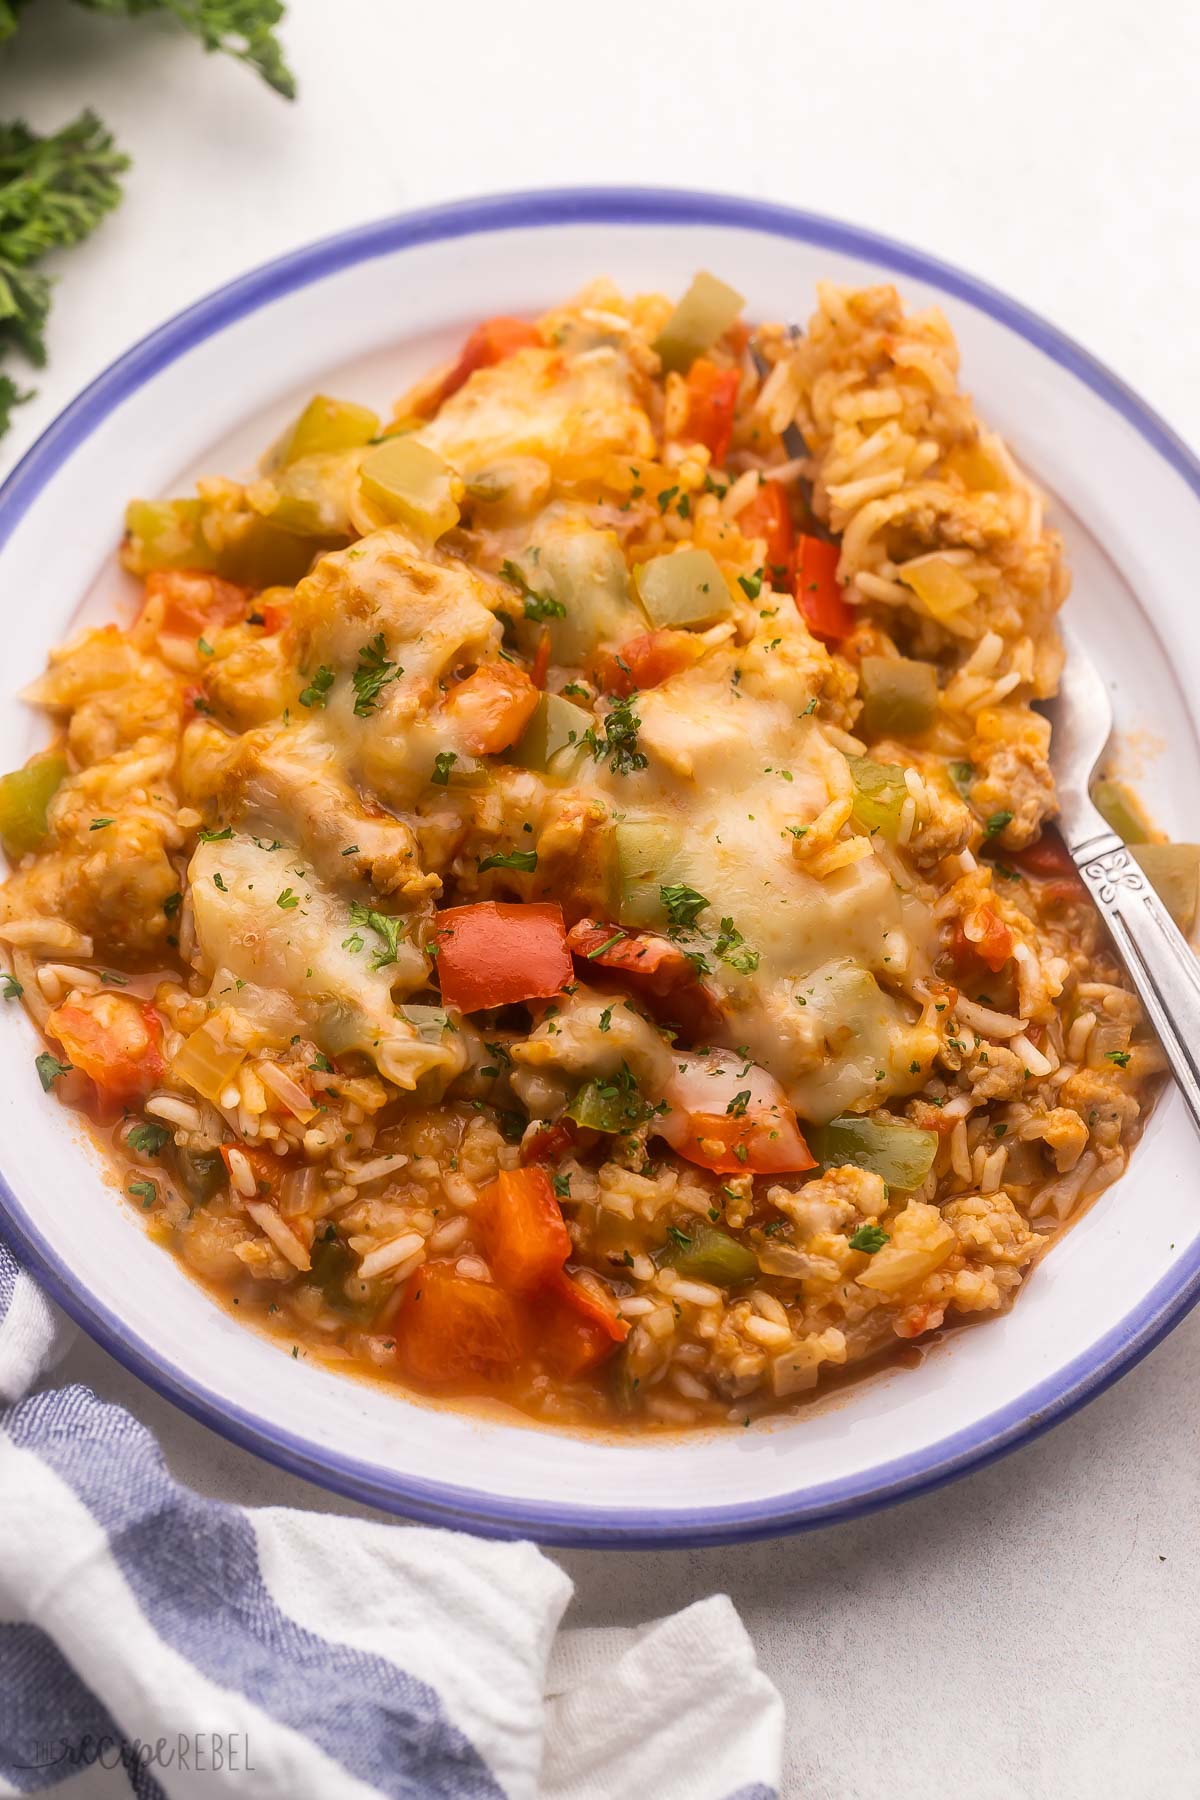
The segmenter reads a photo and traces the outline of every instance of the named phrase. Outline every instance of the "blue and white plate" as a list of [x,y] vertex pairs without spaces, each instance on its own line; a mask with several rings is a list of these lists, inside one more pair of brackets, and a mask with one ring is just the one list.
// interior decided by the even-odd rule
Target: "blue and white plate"
[[[1193,598],[1200,559],[1200,465],[1153,412],[1074,343],[1003,295],[919,252],[824,218],[738,199],[652,190],[579,190],[514,195],[458,204],[357,229],[277,261],[201,301],[137,345],[82,394],[47,431],[0,491],[0,584],[6,617],[0,683],[0,769],[23,761],[44,729],[14,698],[81,617],[111,616],[124,582],[113,559],[127,497],[176,492],[198,472],[241,468],[316,388],[382,403],[455,347],[482,314],[539,312],[600,273],[631,290],[681,291],[697,267],[714,269],[748,296],[750,317],[805,320],[817,280],[897,283],[910,307],[941,305],[960,340],[965,386],[1049,492],[1075,571],[1071,616],[1112,682],[1120,724],[1152,810],[1173,836],[1200,838],[1200,759],[1195,728],[1200,662]],[[1200,1207],[1190,1126],[1172,1090],[1157,1108],[1130,1166],[1036,1271],[1011,1314],[932,1345],[916,1368],[884,1370],[788,1419],[749,1429],[627,1441],[550,1432],[408,1401],[397,1391],[297,1361],[220,1309],[141,1228],[66,1111],[42,1092],[34,1068],[35,1034],[16,1005],[0,1019],[0,1224],[25,1262],[85,1330],[153,1387],[226,1436],[325,1486],[410,1516],[487,1533],[593,1545],[708,1542],[764,1535],[856,1514],[962,1474],[1047,1428],[1132,1366],[1200,1294]]]

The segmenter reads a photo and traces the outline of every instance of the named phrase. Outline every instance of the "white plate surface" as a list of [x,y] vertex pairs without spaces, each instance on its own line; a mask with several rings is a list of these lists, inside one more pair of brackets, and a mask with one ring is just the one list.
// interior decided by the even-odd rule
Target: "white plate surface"
[[[422,367],[449,354],[480,315],[541,310],[601,272],[628,289],[679,291],[699,266],[715,269],[746,293],[750,316],[804,320],[812,309],[815,280],[896,281],[910,307],[941,304],[960,339],[964,385],[1051,494],[1076,575],[1070,614],[1103,665],[1148,804],[1172,836],[1200,839],[1200,771],[1194,698],[1200,691],[1200,638],[1192,623],[1200,541],[1200,467],[1148,408],[1075,345],[1004,297],[913,251],[821,218],[710,195],[591,190],[501,197],[398,218],[313,246],[217,292],[134,348],[62,414],[0,491],[0,585],[7,620],[0,684],[0,769],[17,765],[39,741],[40,726],[13,698],[85,610],[110,615],[124,583],[112,557],[127,496],[174,492],[196,472],[242,467],[318,386],[383,406]],[[1190,1127],[1173,1090],[1157,1108],[1128,1171],[1037,1270],[1012,1313],[936,1345],[917,1368],[879,1373],[793,1420],[751,1429],[625,1443],[474,1419],[294,1360],[223,1313],[144,1232],[85,1151],[71,1116],[39,1089],[34,1032],[17,1007],[0,1019],[0,1226],[72,1316],[150,1384],[226,1435],[330,1487],[410,1515],[490,1533],[592,1544],[719,1541],[811,1525],[880,1505],[974,1467],[1066,1415],[1143,1355],[1200,1294],[1200,1224]]]

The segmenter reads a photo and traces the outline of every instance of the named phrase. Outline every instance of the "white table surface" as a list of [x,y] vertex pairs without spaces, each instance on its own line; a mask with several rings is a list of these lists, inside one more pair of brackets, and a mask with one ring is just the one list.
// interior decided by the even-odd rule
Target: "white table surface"
[[[45,129],[92,103],[136,158],[122,209],[64,263],[47,370],[0,451],[2,473],[73,392],[146,328],[248,266],[326,232],[408,206],[509,187],[609,181],[706,186],[810,206],[909,240],[1004,287],[1066,328],[1133,384],[1193,443],[1200,441],[1200,358],[1196,357],[1200,11],[1163,0],[1017,0],[986,10],[951,0],[840,0],[836,6],[765,0],[756,9],[682,0],[411,5],[402,0],[292,0],[286,37],[303,96],[288,109],[237,67],[203,57],[164,25],[110,23],[56,0],[41,0],[0,69],[0,117],[19,111]],[[701,1552],[560,1554],[578,1587],[571,1623],[637,1622],[723,1588],[732,1594],[789,1709],[785,1793],[811,1800],[920,1800],[933,1791],[983,1800],[1172,1800],[1199,1794],[1200,1546],[1196,1501],[1200,1422],[1200,1316],[1193,1317],[1120,1385],[1048,1437],[973,1478],[884,1514],[790,1540]],[[61,1372],[126,1405],[157,1432],[174,1470],[199,1489],[243,1501],[340,1507],[185,1419],[83,1340]]]

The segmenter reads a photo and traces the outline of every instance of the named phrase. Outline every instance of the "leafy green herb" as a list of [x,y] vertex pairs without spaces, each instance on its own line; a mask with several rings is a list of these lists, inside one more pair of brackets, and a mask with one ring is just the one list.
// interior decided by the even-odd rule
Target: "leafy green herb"
[[174,918],[179,909],[183,898],[179,891],[165,897],[161,907],[168,919]]
[[18,999],[23,995],[24,990],[23,985],[12,976],[6,973],[0,973],[0,989],[2,989],[3,998],[7,1001]]
[[171,1137],[170,1130],[156,1123],[146,1122],[135,1127],[130,1131],[126,1140],[129,1147],[137,1153],[151,1157],[155,1157],[159,1155]]
[[506,1067],[512,1066],[512,1059],[507,1048],[502,1042],[485,1042],[484,1048],[497,1064]]
[[1114,1051],[1105,1053],[1106,1059],[1123,1069],[1127,1067],[1131,1059],[1131,1053],[1127,1051]]
[[668,915],[671,927],[682,930],[694,927],[699,913],[709,907],[710,901],[696,890],[685,884],[672,884],[660,887],[661,902]]
[[[397,962],[398,946],[407,929],[404,920],[376,911],[356,902],[350,905],[350,921],[353,926],[369,928],[381,941],[381,945],[373,954],[370,966],[375,970]],[[361,937],[354,948],[362,949]],[[350,947],[352,941],[348,939],[343,947]]]
[[[214,872],[213,879],[214,886],[221,892],[228,892],[225,882],[220,872]],[[279,904],[284,904],[282,898]]]
[[657,501],[660,513],[665,513],[672,501],[679,494],[679,489],[677,485],[658,492]]
[[201,828],[198,833],[199,841],[207,843],[226,841],[232,839],[233,831],[231,826],[227,826],[219,831]]
[[751,974],[758,968],[761,954],[750,948],[730,917],[723,917],[720,921],[720,933],[713,946],[714,955],[741,974]]
[[94,819],[90,823],[89,830],[94,831],[102,829],[112,825],[116,821],[111,817],[103,817]]
[[611,772],[625,775],[647,767],[648,760],[638,747],[638,735],[642,722],[634,710],[637,693],[619,699],[609,696],[613,703],[603,721],[605,734],[603,738],[598,738],[593,727],[584,734],[597,761],[603,761],[607,756]]
[[745,1117],[751,1096],[751,1090],[740,1090],[728,1103],[726,1109],[727,1115],[737,1118]]
[[384,687],[403,675],[403,667],[386,659],[386,641],[383,633],[379,633],[358,651],[358,665],[351,678],[355,692],[354,713],[357,717],[369,717],[377,710],[380,695]]
[[571,1189],[571,1180],[569,1176],[555,1173],[552,1177],[552,1185],[554,1193],[560,1198],[569,1198]]
[[869,1223],[858,1228],[848,1240],[850,1248],[873,1255],[879,1251],[888,1241],[888,1234],[875,1224]]
[[334,1072],[332,1064],[323,1052],[317,1051],[314,1056],[314,1060],[308,1067],[310,1072],[330,1073]]
[[477,859],[477,868],[480,873],[493,869],[510,869],[531,874],[536,868],[538,863],[538,855],[536,851],[515,850],[510,852],[494,853],[482,859]]
[[328,694],[334,684],[335,676],[333,670],[323,664],[314,673],[311,683],[301,691],[299,698],[301,705],[310,708],[325,708]]
[[611,1006],[604,1009],[601,1014],[598,1023],[598,1028],[601,1033],[608,1033],[611,1028],[611,1021],[613,1008]]
[[284,15],[282,0],[82,0],[91,10],[122,17],[135,17],[148,12],[165,12],[201,42],[206,51],[222,51],[253,68],[274,91],[289,99],[295,98],[296,84],[274,30]]
[[970,761],[958,760],[950,763],[949,772],[952,780],[961,795],[965,796],[974,778],[975,772],[974,766]]
[[693,1242],[693,1237],[675,1226],[668,1226],[666,1234],[669,1240],[680,1249],[689,1249]]
[[142,1204],[143,1210],[148,1210],[153,1204],[158,1195],[154,1183],[148,1180],[134,1180],[129,1182],[127,1191],[131,1196],[140,1200]]
[[986,822],[985,829],[985,837],[991,838],[1001,833],[1006,828],[1013,818],[1011,810],[1000,810],[990,816]]
[[524,618],[535,621],[566,617],[566,607],[559,601],[546,593],[533,589],[518,566],[507,558],[501,565],[501,576],[519,590],[523,597]]
[[[47,254],[82,242],[121,199],[119,178],[128,167],[128,159],[114,147],[112,136],[92,112],[87,111],[56,133],[42,137],[17,120],[0,125],[0,357],[16,349],[36,368],[46,361],[45,330],[51,303],[51,280],[33,266]],[[28,398],[8,375],[0,375],[0,434],[8,428],[10,408]],[[17,24],[15,5],[0,3],[0,40],[12,34]]]
[[72,1070],[74,1066],[68,1062],[63,1062],[47,1051],[39,1054],[35,1059],[35,1064],[43,1090],[48,1092],[56,1079]]
[[619,929],[614,935],[598,946],[586,953],[586,960],[594,960],[623,940],[627,934]]
[[758,598],[762,590],[764,570],[760,567],[750,576],[738,576],[738,583],[749,600],[754,600]]
[[434,768],[430,778],[432,784],[444,786],[448,785],[451,768],[458,759],[457,753],[450,751],[445,751],[437,754],[434,760]]

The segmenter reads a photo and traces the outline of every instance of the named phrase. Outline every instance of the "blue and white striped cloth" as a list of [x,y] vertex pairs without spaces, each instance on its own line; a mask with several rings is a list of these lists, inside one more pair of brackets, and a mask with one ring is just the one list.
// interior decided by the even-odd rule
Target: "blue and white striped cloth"
[[636,1631],[557,1631],[572,1590],[567,1576],[530,1544],[490,1544],[454,1533],[280,1509],[250,1509],[202,1498],[174,1481],[151,1434],[126,1412],[78,1385],[29,1391],[68,1347],[70,1329],[0,1242],[0,1505],[0,1794],[39,1793],[64,1784],[73,1800],[133,1792],[142,1800],[231,1794],[242,1800],[534,1800],[776,1800],[780,1767],[783,1709],[728,1598],[719,1595]]

